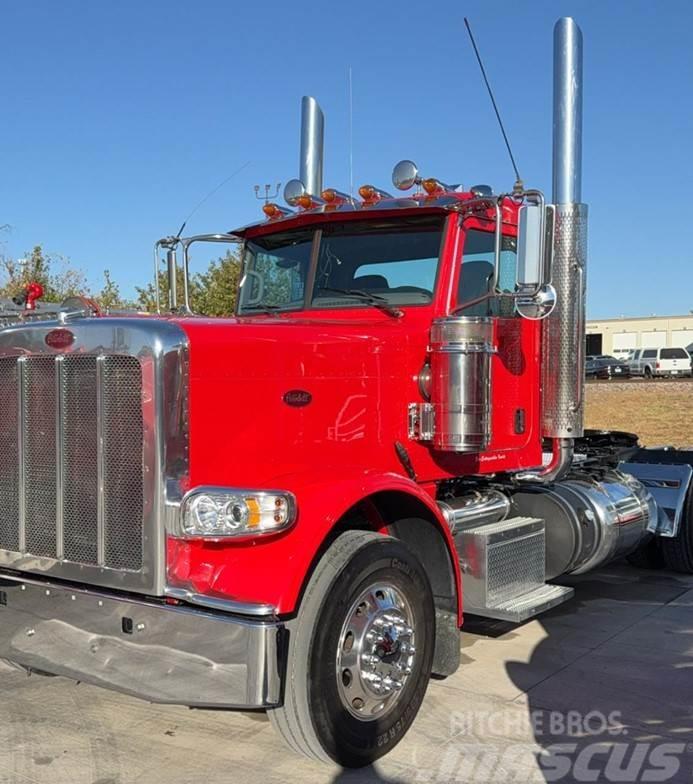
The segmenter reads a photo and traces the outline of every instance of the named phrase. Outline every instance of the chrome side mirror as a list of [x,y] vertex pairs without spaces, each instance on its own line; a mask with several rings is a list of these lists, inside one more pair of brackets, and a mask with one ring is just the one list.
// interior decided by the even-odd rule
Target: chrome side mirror
[[532,295],[524,296],[520,294],[515,298],[515,307],[518,314],[524,318],[530,320],[541,320],[548,317],[553,311],[556,305],[557,295],[555,288],[549,283],[545,283]]
[[395,188],[399,190],[408,190],[420,181],[418,168],[415,163],[410,160],[403,160],[395,165],[392,175],[392,181]]
[[516,296],[515,305],[517,313],[524,318],[531,320],[540,320],[548,317],[556,307],[557,292],[550,282],[550,271],[546,259],[545,247],[546,237],[546,209],[541,196],[537,201],[523,204],[520,208],[518,218]]
[[539,289],[543,284],[547,283],[544,259],[545,211],[542,204],[524,204],[519,208],[517,246],[517,286],[519,291],[531,289]]

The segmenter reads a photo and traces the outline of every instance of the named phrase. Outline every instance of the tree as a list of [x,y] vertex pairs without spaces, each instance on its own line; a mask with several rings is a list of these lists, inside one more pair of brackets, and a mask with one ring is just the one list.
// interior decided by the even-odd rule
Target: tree
[[133,309],[137,306],[129,301],[122,298],[118,284],[114,282],[108,269],[104,269],[104,284],[100,292],[93,296],[103,311],[108,311],[129,309]]
[[[0,296],[13,297],[20,293],[29,282],[39,282],[44,290],[44,301],[60,302],[68,297],[85,293],[88,289],[86,278],[82,270],[70,266],[69,260],[62,256],[45,254],[41,246],[37,245],[24,259],[14,259],[5,255],[0,255],[0,275],[3,279],[0,285]],[[60,268],[55,272],[56,262]]]

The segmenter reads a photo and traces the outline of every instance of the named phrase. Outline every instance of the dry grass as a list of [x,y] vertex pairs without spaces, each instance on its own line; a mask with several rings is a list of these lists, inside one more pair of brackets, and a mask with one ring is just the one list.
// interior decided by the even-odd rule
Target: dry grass
[[639,435],[641,444],[646,446],[667,445],[686,447],[693,447],[693,382],[650,382],[638,380],[630,383],[609,382],[605,383],[587,383],[586,388],[586,427],[592,428],[628,431]]

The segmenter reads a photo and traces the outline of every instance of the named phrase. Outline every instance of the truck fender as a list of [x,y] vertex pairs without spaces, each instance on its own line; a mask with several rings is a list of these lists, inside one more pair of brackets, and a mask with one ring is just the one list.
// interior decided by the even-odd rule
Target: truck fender
[[[357,510],[366,515],[370,527],[376,530],[406,539],[406,533],[397,529],[395,514],[396,503],[390,503],[397,499],[401,502],[401,515],[411,518],[423,515],[435,528],[445,545],[450,561],[457,601],[457,614],[461,623],[461,578],[456,549],[449,528],[435,500],[418,484],[407,478],[395,473],[364,472],[356,469],[350,474],[341,469],[339,480],[332,477],[316,477],[314,473],[303,482],[297,477],[283,477],[282,486],[292,486],[298,498],[299,516],[295,530],[312,552],[311,561],[306,570],[306,579],[324,551],[339,533],[354,524],[355,519],[351,512]],[[295,596],[297,604],[300,597],[299,590]]]
[[635,477],[647,488],[657,503],[660,515],[650,528],[650,532],[665,538],[673,538],[677,536],[684,521],[685,500],[691,486],[693,477],[693,450],[670,451],[641,449],[629,462],[622,462],[618,467],[623,471]]
[[[337,536],[349,529],[367,527],[402,540],[419,558],[431,582],[436,610],[435,624],[436,636],[433,672],[439,676],[448,676],[457,670],[460,660],[459,631],[462,621],[462,591],[459,561],[450,530],[435,500],[420,485],[395,473],[378,474],[355,471],[352,476],[343,476],[338,480],[315,481],[315,477],[299,491],[299,517],[295,532],[304,541],[312,541],[312,557],[304,572],[304,578],[300,585],[291,587],[292,606],[298,608],[304,590],[321,557]],[[300,577],[301,569],[294,573]]]
[[373,530],[398,537],[416,553],[425,568],[432,586],[436,605],[437,664],[433,671],[444,676],[455,670],[455,656],[459,659],[459,627],[461,623],[462,592],[459,563],[451,533],[433,497],[413,481],[393,472],[365,472],[361,469],[342,468],[278,475],[272,478],[272,487],[294,493],[297,501],[296,523],[284,532],[241,542],[170,541],[168,572],[175,577],[173,584],[204,595],[231,599],[238,603],[272,606],[277,616],[289,619],[298,612],[303,592],[318,561],[340,533],[350,529]]

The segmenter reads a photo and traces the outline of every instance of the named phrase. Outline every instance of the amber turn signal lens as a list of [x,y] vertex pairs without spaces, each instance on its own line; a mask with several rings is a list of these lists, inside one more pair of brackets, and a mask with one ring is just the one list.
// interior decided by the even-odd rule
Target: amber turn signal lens
[[439,182],[434,178],[427,178],[422,181],[422,186],[426,193],[430,195],[442,189]]
[[376,195],[376,190],[374,186],[370,185],[364,185],[359,188],[359,194],[364,201],[369,201],[373,199]]
[[332,188],[323,190],[321,194],[321,198],[328,204],[333,203],[336,199],[336,191]]
[[298,197],[297,197],[295,201],[296,205],[301,207],[305,209],[309,209],[313,206],[312,197],[308,194],[304,194]]

